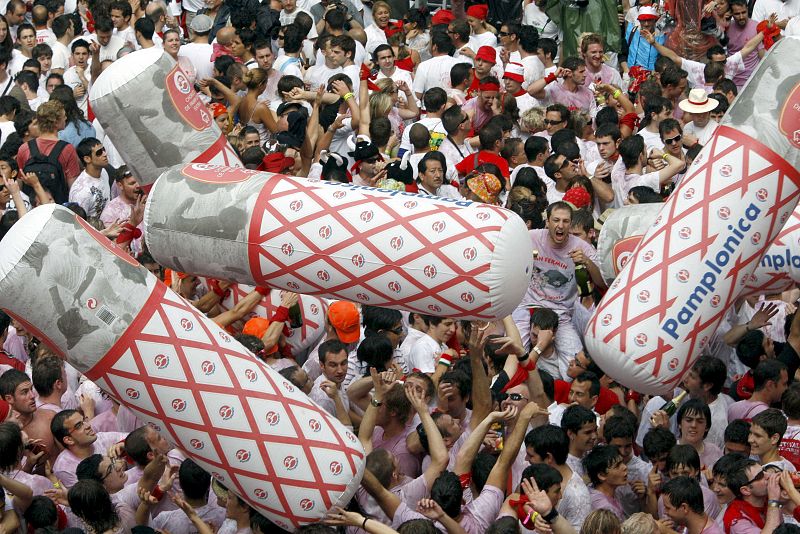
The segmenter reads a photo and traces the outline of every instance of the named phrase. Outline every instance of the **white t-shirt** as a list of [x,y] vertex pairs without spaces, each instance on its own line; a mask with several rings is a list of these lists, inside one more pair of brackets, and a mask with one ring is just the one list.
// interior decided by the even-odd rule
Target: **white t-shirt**
[[282,76],[291,75],[296,76],[302,80],[303,78],[303,73],[301,69],[301,64],[299,58],[283,55],[276,58],[272,68]]
[[88,218],[99,218],[109,200],[111,195],[108,175],[105,169],[101,169],[101,178],[95,178],[89,175],[85,170],[78,176],[70,189],[69,196],[69,201],[79,204],[86,212]]
[[342,67],[330,68],[323,61],[316,64],[305,72],[304,81],[308,86],[315,90],[317,88],[321,85],[327,86],[329,79],[336,74],[344,72]]
[[660,186],[659,171],[642,174],[625,174],[622,180],[618,181],[612,181],[612,185],[615,195],[615,201],[621,201],[623,206],[628,204],[628,194],[631,188],[639,186],[645,186],[657,193],[660,191]]
[[53,52],[52,63],[51,69],[62,69],[66,70],[70,65],[71,52],[67,46],[56,40],[55,40],[48,43]]
[[690,122],[685,125],[683,130],[685,135],[695,135],[701,145],[706,145],[710,140],[719,124],[715,120],[710,120],[703,128],[696,126],[694,122]]
[[[73,89],[82,83],[82,82],[76,71],[76,66],[72,66],[65,71],[63,75],[64,79],[64,83]],[[76,98],[76,102],[83,112],[87,114],[88,108],[89,87],[85,87],[85,92],[83,96]],[[91,85],[91,72],[88,64],[84,71],[84,76]]]
[[478,49],[482,46],[488,46],[494,48],[498,48],[498,42],[497,38],[494,34],[489,31],[482,34],[472,34],[469,41],[468,45],[477,53]]
[[447,349],[447,346],[439,343],[427,334],[423,334],[411,348],[408,355],[408,364],[411,369],[417,369],[425,373],[431,373],[435,371],[438,357]]
[[[429,130],[433,144],[440,145],[442,140],[446,137],[446,132],[443,127],[441,119],[437,117],[425,117],[415,122],[424,126]],[[409,151],[413,152],[413,147],[410,142],[410,127],[404,128],[404,130],[401,140],[400,151]]]
[[365,27],[364,30],[367,36],[366,51],[371,55],[377,47],[382,44],[388,44],[385,33],[384,31],[374,24],[370,24]]
[[535,55],[531,55],[523,58],[520,61],[524,68],[524,77],[523,88],[527,88],[532,82],[541,78],[544,76],[544,66],[540,59]]
[[[355,42],[356,48],[355,53],[354,64],[360,65],[366,62],[367,56],[366,50],[364,46],[357,39]],[[325,62],[323,54],[321,50],[317,50],[314,56],[315,65],[321,65]],[[312,50],[313,48],[313,42],[312,44]]]
[[[118,31],[115,27],[113,31],[113,35],[121,38],[123,42],[127,43],[135,48],[138,48],[138,44],[135,35],[135,31],[133,27],[129,25],[128,27],[121,31]],[[187,8],[187,2],[190,0],[185,0],[182,4],[185,9]],[[201,3],[201,8],[205,5]]]
[[195,69],[198,80],[213,77],[213,62],[210,60],[213,52],[213,45],[206,43],[190,43],[181,46],[178,52],[178,56],[187,58],[191,62]]
[[450,56],[445,55],[443,56],[437,56],[422,62],[418,65],[414,81],[413,88],[414,92],[422,94],[429,89],[436,87],[447,88],[451,87],[450,80],[450,69],[456,64],[461,62]]
[[[688,73],[687,83],[692,88],[705,86],[705,77],[704,72],[705,64],[703,63],[683,58],[680,67]],[[726,59],[725,66],[725,78],[732,79],[738,74],[745,69],[742,55],[740,51],[733,54]]]

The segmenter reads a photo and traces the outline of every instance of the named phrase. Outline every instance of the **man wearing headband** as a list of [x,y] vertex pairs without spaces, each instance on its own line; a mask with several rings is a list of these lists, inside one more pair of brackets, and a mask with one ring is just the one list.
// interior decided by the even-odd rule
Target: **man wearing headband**
[[495,101],[500,97],[500,87],[499,80],[492,76],[488,76],[479,86],[479,90],[477,98],[470,99],[464,104],[463,109],[470,117],[473,129],[476,133],[487,124],[490,119],[495,115],[495,105],[500,103]]
[[498,65],[496,51],[494,48],[487,46],[481,46],[475,56],[474,61],[475,66],[471,83],[467,90],[466,97],[469,100],[476,97],[480,90],[480,85],[485,82],[488,78],[493,77],[498,78],[502,76],[502,68]]

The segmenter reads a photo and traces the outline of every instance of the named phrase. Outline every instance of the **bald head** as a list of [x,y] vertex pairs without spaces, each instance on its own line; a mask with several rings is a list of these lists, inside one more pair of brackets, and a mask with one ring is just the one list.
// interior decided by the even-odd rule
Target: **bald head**
[[49,14],[46,6],[40,4],[33,7],[32,12],[32,21],[35,27],[39,28],[46,25],[48,20]]
[[231,43],[233,38],[235,35],[235,28],[227,26],[217,31],[216,36],[217,42],[222,45],[227,45]]

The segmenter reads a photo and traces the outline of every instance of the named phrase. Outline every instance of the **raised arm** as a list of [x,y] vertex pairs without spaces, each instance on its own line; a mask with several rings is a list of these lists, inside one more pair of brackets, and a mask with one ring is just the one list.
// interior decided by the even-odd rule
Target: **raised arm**
[[540,412],[540,409],[536,403],[529,402],[520,413],[511,435],[505,438],[503,450],[491,471],[484,485],[493,486],[505,492],[505,484],[510,467],[517,455],[528,429],[529,423],[532,417]]
[[428,449],[431,459],[430,464],[423,474],[427,488],[431,488],[436,479],[447,467],[449,460],[448,452],[443,439],[430,414],[424,396],[424,392],[408,383],[406,383],[404,389],[405,394],[412,406],[419,416],[428,440]]
[[459,450],[456,459],[455,466],[453,470],[456,475],[463,475],[471,472],[473,462],[483,442],[484,437],[491,427],[495,422],[512,420],[517,414],[516,408],[510,404],[505,410],[490,413],[487,417],[480,421],[476,427],[471,433]]
[[657,50],[659,54],[666,57],[675,63],[675,65],[679,67],[684,59],[672,50],[657,42],[654,35],[646,29],[641,29],[640,32],[643,38],[652,46]]
[[470,334],[470,351],[469,355],[472,378],[471,397],[473,408],[472,418],[470,422],[470,428],[474,430],[483,419],[491,412],[492,402],[490,384],[486,371],[483,365],[483,351],[486,341],[486,336],[481,332],[476,323],[473,323]]

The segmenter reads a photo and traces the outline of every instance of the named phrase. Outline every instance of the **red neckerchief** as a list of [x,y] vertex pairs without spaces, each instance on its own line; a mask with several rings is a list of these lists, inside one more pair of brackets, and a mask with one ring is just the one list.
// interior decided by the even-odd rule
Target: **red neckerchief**
[[753,376],[752,371],[747,371],[747,373],[741,377],[741,378],[737,383],[736,388],[737,394],[740,399],[745,400],[750,399],[753,393],[754,389],[754,380]]
[[477,76],[474,69],[473,70],[472,82],[465,92],[465,99],[469,100],[478,96],[479,90],[480,81]]
[[520,89],[520,90],[512,96],[517,97],[519,97],[524,95],[527,93],[524,89]]
[[382,28],[387,39],[393,35],[403,30],[403,21],[398,21],[392,22],[390,21],[386,27]]
[[765,518],[764,516],[765,508],[758,508],[747,502],[738,498],[730,502],[724,514],[723,522],[726,532],[730,532],[731,527],[737,521],[745,517],[751,520],[759,529],[763,529],[765,525]]

